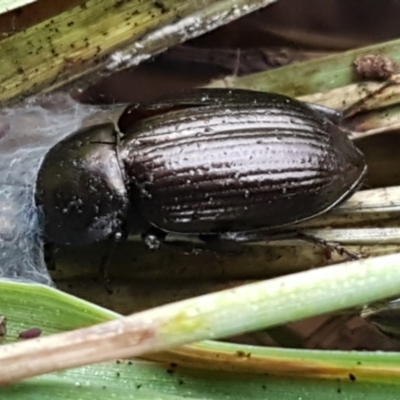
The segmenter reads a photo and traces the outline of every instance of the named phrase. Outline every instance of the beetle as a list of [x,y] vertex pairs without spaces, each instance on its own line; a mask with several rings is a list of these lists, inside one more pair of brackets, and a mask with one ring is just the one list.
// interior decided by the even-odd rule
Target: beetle
[[253,241],[260,237],[257,233],[276,235],[298,223],[327,212],[351,196],[361,184],[367,170],[363,155],[340,126],[340,113],[329,108],[301,102],[279,94],[236,89],[198,89],[186,93],[167,97],[151,103],[141,103],[128,106],[119,118],[118,127],[124,136],[120,138],[112,122],[85,128],[67,137],[48,151],[40,167],[36,184],[36,204],[44,218],[44,231],[50,241],[67,244],[85,244],[108,239],[121,240],[131,233],[141,232],[149,247],[157,247],[168,233],[196,235],[205,240],[216,238],[224,240]]

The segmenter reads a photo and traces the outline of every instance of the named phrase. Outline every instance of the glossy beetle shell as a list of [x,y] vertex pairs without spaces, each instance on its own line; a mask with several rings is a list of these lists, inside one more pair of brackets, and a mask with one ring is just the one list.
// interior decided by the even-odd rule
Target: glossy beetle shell
[[[280,95],[246,91],[245,90],[199,90],[184,96],[181,100],[129,108],[121,118],[120,125],[126,134],[121,149],[121,155],[129,182],[130,196],[135,212],[146,220],[149,224],[168,232],[191,233],[213,233],[236,232],[278,228],[314,217],[331,209],[350,195],[359,185],[366,171],[364,157],[348,137],[321,108],[316,108]],[[154,116],[141,120],[141,114]]]
[[189,234],[237,233],[262,229],[273,231],[326,212],[352,194],[360,184],[366,172],[364,157],[338,125],[340,115],[333,110],[296,101],[281,95],[238,90],[209,89],[174,96],[149,104],[137,104],[128,107],[119,119],[118,125],[124,135],[119,144],[113,124],[107,123],[86,128],[71,135],[52,148],[45,157],[39,171],[36,186],[36,204],[44,217],[46,238],[52,241],[68,244],[84,244],[107,239],[123,238],[127,230],[145,232],[152,226],[166,232]]

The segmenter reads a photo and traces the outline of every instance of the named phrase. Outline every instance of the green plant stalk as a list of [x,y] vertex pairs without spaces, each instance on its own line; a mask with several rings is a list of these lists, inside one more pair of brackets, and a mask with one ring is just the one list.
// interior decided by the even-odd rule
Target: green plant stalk
[[182,0],[164,0],[160,1],[144,0],[88,0],[81,6],[75,7],[2,40],[0,50],[2,65],[0,72],[0,102],[40,92],[52,90],[90,73],[90,77],[80,82],[80,88],[107,75],[138,63],[178,43],[200,35],[274,2],[276,0],[257,0],[250,3],[246,0],[205,0],[197,2]]
[[361,55],[375,54],[393,58],[395,60],[400,61],[400,39],[391,41],[344,52],[300,63],[296,63],[269,71],[252,74],[248,76],[232,78],[230,84],[223,80],[213,82],[208,86],[224,86],[228,85],[238,88],[274,92],[285,94],[292,97],[298,97],[320,92],[326,92],[338,88],[346,86],[359,81],[354,69],[353,63],[356,58]]
[[[257,398],[260,385],[268,385],[268,394],[277,393],[285,387],[284,400],[306,388],[307,393],[322,393],[335,387],[340,388],[342,396],[361,392],[368,387],[368,398],[375,399],[378,395],[398,390],[400,366],[400,355],[395,353],[358,352],[299,350],[258,347],[218,342],[206,341],[198,344],[184,346],[171,351],[146,356],[161,363],[153,364],[138,360],[98,365],[48,375],[8,387],[0,387],[0,393],[8,399],[32,399],[32,395],[45,399],[70,399],[73,394],[78,392],[81,399],[103,399],[110,397],[110,390],[116,398],[154,398],[163,393],[175,393],[186,398],[197,386],[203,395],[215,398],[215,387],[220,387],[226,395],[230,394],[242,398]],[[119,317],[114,313],[56,290],[36,285],[30,285],[1,281],[0,310],[10,317],[7,336],[9,340],[18,336],[18,332],[40,323],[46,334],[57,331],[68,330]],[[171,369],[171,361],[180,367],[172,374],[167,371]],[[357,380],[356,384],[348,379],[350,373]],[[185,385],[176,387],[176,381],[183,381]],[[284,381],[284,376],[291,376],[290,381]],[[321,376],[330,380],[321,381]]]
[[[332,312],[400,294],[400,254],[393,254],[299,273],[239,287],[167,305],[139,313],[114,321],[90,327],[16,344],[7,345],[0,348],[0,383],[5,384],[49,372],[125,357],[142,355],[205,339],[213,339],[274,326],[320,314]],[[45,363],[41,356],[46,352]]]

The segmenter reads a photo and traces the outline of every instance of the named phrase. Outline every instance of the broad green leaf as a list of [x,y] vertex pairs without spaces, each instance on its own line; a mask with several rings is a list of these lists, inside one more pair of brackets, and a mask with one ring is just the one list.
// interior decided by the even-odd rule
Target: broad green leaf
[[[237,88],[242,88],[282,93],[292,97],[296,97],[308,95],[315,93],[326,92],[336,88],[340,88],[360,81],[354,69],[353,62],[358,56],[371,54],[384,56],[393,58],[395,60],[400,61],[400,39],[347,51],[303,62],[293,64],[279,68],[242,77],[232,79],[232,85]],[[215,86],[219,82],[212,84]],[[221,81],[219,84],[224,85]]]
[[[392,353],[334,352],[272,349],[215,342],[205,342],[195,345],[187,346],[170,353],[163,362],[157,363],[141,360],[122,360],[45,375],[5,387],[0,387],[1,398],[8,400],[33,400],[38,398],[46,400],[79,398],[83,399],[167,399],[264,399],[268,398],[293,399],[386,399],[396,399],[400,392],[398,376],[400,369],[400,356]],[[4,282],[0,283],[0,309],[8,318],[8,341],[14,341],[19,331],[36,325],[41,327],[45,334],[71,329],[115,318],[116,314],[53,289],[41,286]]]

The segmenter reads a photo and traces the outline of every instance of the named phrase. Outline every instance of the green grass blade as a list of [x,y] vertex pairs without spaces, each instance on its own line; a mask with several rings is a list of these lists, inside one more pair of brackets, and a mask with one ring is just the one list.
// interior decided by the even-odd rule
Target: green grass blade
[[353,63],[356,58],[361,55],[373,54],[386,56],[398,61],[400,61],[400,39],[344,52],[304,62],[292,64],[287,66],[238,78],[234,78],[233,83],[233,87],[257,90],[282,93],[292,97],[304,96],[309,94],[328,91],[349,85],[358,81],[358,79],[354,71]]
[[[120,356],[136,355],[163,350],[204,339],[217,338],[277,325],[336,310],[351,307],[398,294],[400,285],[399,255],[395,254],[313,270],[243,286],[167,305],[133,315],[123,320],[112,321],[101,327],[88,328],[79,335],[74,332],[32,340],[11,348],[5,347],[0,348],[0,380],[7,381],[32,376],[32,371],[20,364],[17,369],[15,363],[22,359],[31,360],[31,364],[38,363],[33,375],[60,369],[109,360]],[[47,307],[43,303],[34,305],[42,320],[46,318],[54,324],[55,316],[61,316],[68,329],[72,328],[73,313],[66,311],[68,304],[79,309],[80,326],[87,326],[81,322],[83,315],[88,314],[91,323],[100,318],[107,320],[117,315],[104,312],[95,305],[93,310],[89,303],[82,302],[55,290],[42,287],[50,294],[42,296]],[[28,304],[22,300],[21,292],[13,289],[19,287],[28,292],[30,286],[7,282],[1,282],[0,311],[11,321],[15,318],[11,309],[18,304],[25,308]],[[70,357],[86,336],[88,340],[84,358],[78,360]],[[45,364],[39,364],[38,356],[49,353]]]

